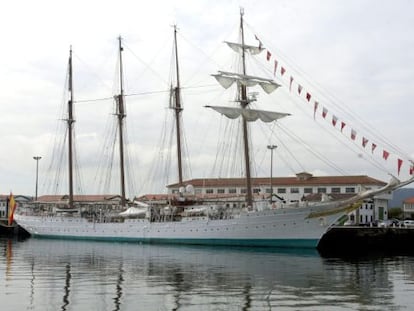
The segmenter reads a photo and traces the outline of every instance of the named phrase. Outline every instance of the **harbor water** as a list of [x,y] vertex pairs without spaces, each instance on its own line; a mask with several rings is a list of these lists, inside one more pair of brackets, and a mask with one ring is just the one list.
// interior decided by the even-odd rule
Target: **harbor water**
[[37,239],[31,238],[23,240],[1,238],[0,243],[0,310],[198,310],[414,310],[414,256],[390,255],[373,255],[338,257],[321,256],[317,250],[294,250],[156,245]]

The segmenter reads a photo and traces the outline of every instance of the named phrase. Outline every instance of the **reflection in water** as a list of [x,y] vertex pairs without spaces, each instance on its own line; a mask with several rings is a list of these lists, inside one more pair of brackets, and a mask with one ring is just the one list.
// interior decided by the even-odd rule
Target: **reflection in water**
[[207,309],[269,310],[274,309],[296,310],[304,308],[313,310],[335,306],[337,310],[361,309],[390,310],[409,306],[410,295],[404,293],[414,290],[413,257],[386,257],[345,259],[335,258],[321,258],[317,252],[312,250],[282,250],[211,247],[170,246],[133,244],[29,239],[23,242],[0,240],[0,247],[5,250],[0,260],[0,273],[9,277],[0,279],[0,301],[13,309],[52,310],[59,306],[61,310],[137,310],[166,310]]
[[124,271],[123,270],[123,264],[121,261],[119,264],[119,272],[117,281],[116,286],[116,292],[115,290],[116,295],[114,299],[115,307],[114,311],[116,311],[120,310],[122,293],[122,284],[124,280],[123,275]]
[[251,297],[251,286],[248,284],[246,284],[242,293],[245,298],[245,301],[242,310],[250,310],[251,308],[251,304],[252,300]]
[[63,304],[61,309],[62,311],[66,311],[68,309],[66,308],[69,304],[69,298],[70,288],[71,272],[71,267],[69,263],[67,264],[66,264],[65,283],[64,287]]
[[30,300],[29,298],[30,304],[29,302],[30,309],[32,309],[34,305],[34,301],[35,283],[34,265],[34,261],[33,258],[31,262],[30,277]]
[[10,271],[11,267],[13,254],[12,247],[13,247],[12,240],[7,240],[5,247],[6,267],[6,278],[8,279],[10,275]]

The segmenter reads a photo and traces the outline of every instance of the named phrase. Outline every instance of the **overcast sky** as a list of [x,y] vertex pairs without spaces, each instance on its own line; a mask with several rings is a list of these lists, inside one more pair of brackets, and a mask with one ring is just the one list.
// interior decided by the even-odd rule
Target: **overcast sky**
[[[232,95],[227,94],[210,75],[218,70],[230,70],[234,52],[222,43],[237,40],[240,6],[244,7],[248,44],[257,45],[256,35],[266,49],[255,62],[247,63],[252,72],[272,79],[274,59],[287,70],[282,78],[278,70],[275,79],[283,86],[268,98],[261,93],[255,107],[291,113],[289,117],[272,126],[258,124],[253,144],[255,176],[269,176],[270,158],[266,145],[270,143],[278,145],[275,155],[274,176],[289,176],[304,170],[318,175],[365,174],[387,181],[389,172],[397,176],[397,160],[402,159],[400,179],[408,178],[409,159],[414,157],[412,138],[414,64],[414,2],[409,0],[355,0],[175,1],[84,1],[16,1],[1,2],[0,28],[2,43],[0,54],[0,139],[2,146],[0,165],[0,193],[35,195],[35,155],[43,156],[39,163],[39,194],[52,194],[42,186],[50,182],[47,172],[51,162],[54,138],[62,107],[69,49],[72,44],[74,56],[74,84],[76,107],[77,156],[82,173],[83,193],[98,193],[96,173],[106,128],[113,106],[112,101],[81,102],[86,99],[110,98],[116,90],[117,36],[122,35],[124,42],[126,94],[141,94],[127,97],[128,139],[130,143],[131,177],[136,185],[128,196],[161,191],[150,179],[155,178],[162,182],[176,182],[175,171],[167,179],[150,175],[158,154],[160,137],[168,107],[168,94],[172,49],[172,25],[177,23],[184,108],[185,134],[191,169],[186,171],[186,178],[226,177],[225,169],[218,169],[216,159],[217,137],[223,134],[224,120],[217,114],[202,107],[206,105],[228,105]],[[343,133],[331,124],[332,114],[347,124]],[[334,163],[329,166],[312,152],[307,151],[310,147]],[[321,116],[322,106],[329,110],[325,121]],[[354,142],[350,138],[351,127],[358,135]],[[363,136],[369,140],[365,148],[360,147]],[[294,77],[293,89],[289,91],[289,76]],[[314,100],[320,103],[314,120]],[[297,82],[303,86],[302,94],[298,97]],[[390,152],[388,160],[383,159],[383,150]],[[266,61],[266,50],[272,53],[270,60]],[[378,146],[372,156],[372,141]],[[305,92],[313,95],[308,104]],[[292,137],[306,141],[306,147]],[[293,136],[284,135],[289,128]],[[118,192],[116,187],[109,192]]]

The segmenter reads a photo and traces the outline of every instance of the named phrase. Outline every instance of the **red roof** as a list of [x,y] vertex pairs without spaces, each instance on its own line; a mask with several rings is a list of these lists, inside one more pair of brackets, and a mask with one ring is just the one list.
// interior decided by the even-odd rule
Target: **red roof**
[[[330,185],[334,186],[337,185],[372,185],[383,186],[387,184],[382,181],[375,179],[365,175],[359,175],[355,176],[312,176],[305,180],[297,177],[272,177],[272,186],[307,186]],[[195,187],[227,187],[232,186],[237,187],[241,187],[245,186],[245,178],[207,178],[205,179],[193,179],[186,181],[181,184],[177,183],[166,186],[172,188],[191,184]],[[252,186],[270,185],[270,177],[258,177],[256,178],[252,178]]]
[[[73,200],[77,202],[96,202],[107,201],[113,199],[117,197],[117,195],[74,195]],[[58,201],[66,202],[68,199],[68,195],[42,195],[44,196],[39,196],[37,201],[40,202],[60,202]]]
[[414,197],[412,197],[405,199],[403,202],[403,203],[408,204],[414,204]]
[[136,198],[136,200],[141,201],[147,201],[156,200],[154,201],[163,200],[167,200],[173,195],[169,194],[147,194],[140,196]]

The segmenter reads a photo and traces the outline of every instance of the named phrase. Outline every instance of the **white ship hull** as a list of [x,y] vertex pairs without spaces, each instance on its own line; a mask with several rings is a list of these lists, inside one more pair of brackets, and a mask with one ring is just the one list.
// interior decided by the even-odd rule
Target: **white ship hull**
[[320,239],[330,226],[342,214],[336,214],[323,217],[306,218],[310,212],[309,206],[304,208],[277,209],[249,212],[236,215],[230,219],[217,219],[213,220],[206,217],[186,217],[179,221],[151,222],[146,219],[126,219],[122,222],[93,222],[81,217],[59,216],[36,216],[20,214],[15,215],[16,222],[33,236],[38,237],[76,239],[120,241],[132,241],[152,243],[208,244],[215,245],[261,246],[284,247],[316,247]]

